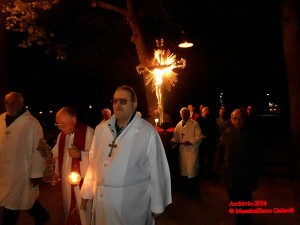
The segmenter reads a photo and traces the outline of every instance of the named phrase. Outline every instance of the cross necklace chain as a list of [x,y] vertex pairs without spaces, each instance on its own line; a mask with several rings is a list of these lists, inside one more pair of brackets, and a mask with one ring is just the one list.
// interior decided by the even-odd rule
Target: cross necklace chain
[[[135,115],[135,113],[133,113],[133,114],[128,121],[125,126],[123,126],[120,130],[116,129],[117,130],[117,134],[115,138],[113,139],[112,143],[108,145],[110,147],[110,151],[109,152],[108,157],[111,157],[112,153],[114,148],[117,148],[116,140],[122,132],[133,119]],[[117,128],[117,121],[116,119],[115,127]]]
[[118,131],[116,136],[113,140],[111,144],[109,144],[110,150],[108,156],[109,157],[111,157],[112,153],[114,148],[117,148],[117,144],[115,144],[116,140],[121,133],[126,127],[130,121],[127,123],[127,124]]

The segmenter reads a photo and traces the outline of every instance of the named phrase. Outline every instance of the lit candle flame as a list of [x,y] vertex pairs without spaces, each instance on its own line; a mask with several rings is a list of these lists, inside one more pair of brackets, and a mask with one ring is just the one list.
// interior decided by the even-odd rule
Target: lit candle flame
[[78,185],[80,183],[81,179],[81,177],[79,173],[75,171],[76,172],[72,171],[74,172],[70,172],[68,176],[68,182],[72,185]]

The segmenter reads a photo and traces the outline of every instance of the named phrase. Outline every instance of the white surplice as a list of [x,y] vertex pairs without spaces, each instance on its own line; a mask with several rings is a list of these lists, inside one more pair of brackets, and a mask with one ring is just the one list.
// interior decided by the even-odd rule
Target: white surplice
[[[171,140],[179,144],[179,154],[180,172],[182,176],[186,176],[192,178],[198,175],[199,163],[199,146],[201,142],[203,137],[199,124],[195,120],[189,119],[184,126],[182,120],[176,125],[173,136]],[[187,145],[181,144],[188,141],[193,145]]]
[[[89,166],[81,191],[82,198],[89,199],[94,198],[93,202],[94,218],[93,224],[98,225],[147,225],[154,224],[154,220],[150,212],[161,213],[165,211],[166,206],[172,202],[171,191],[171,181],[168,163],[162,142],[159,135],[153,126],[136,114],[133,119],[115,140],[116,132],[115,125],[116,119],[114,115],[106,123],[102,123],[97,126],[89,155]],[[111,157],[108,156],[114,139],[115,143],[112,152]]]
[[[62,168],[61,180],[64,211],[65,212],[65,216],[66,220],[69,213],[69,211],[71,203],[71,191],[72,185],[68,183],[68,176],[71,171],[72,162],[72,158],[68,155],[68,149],[73,143],[75,133],[68,135],[65,136],[65,143],[63,159]],[[82,179],[83,179],[86,173],[88,165],[89,160],[88,159],[89,155],[89,151],[94,133],[94,129],[88,126],[87,128],[85,142],[85,149],[81,152],[80,171]],[[59,142],[61,134],[62,133],[59,133],[56,144],[55,145],[52,150],[54,159],[55,158],[56,163],[55,168],[56,174],[59,174],[58,157]],[[86,216],[88,219],[92,216],[88,215],[90,214],[90,210],[86,210]],[[91,208],[91,204],[90,207],[88,208]]]
[[29,111],[26,111],[21,115],[12,123],[6,128],[6,113],[0,114],[0,206],[4,206],[6,208],[14,210],[25,210],[30,209],[37,198],[39,194],[39,186],[32,187],[30,180],[30,178],[38,178],[43,176],[44,166],[45,161],[37,150],[38,145],[40,140],[43,136],[43,131],[41,126],[37,119],[32,116]]

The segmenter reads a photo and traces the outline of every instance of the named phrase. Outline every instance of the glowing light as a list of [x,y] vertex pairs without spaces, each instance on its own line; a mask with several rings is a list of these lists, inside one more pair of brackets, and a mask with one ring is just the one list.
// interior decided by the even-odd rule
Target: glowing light
[[159,121],[158,117],[157,119],[156,117],[155,119],[156,127]]
[[164,42],[162,38],[160,41],[156,40],[157,46],[159,48],[154,51],[154,58],[150,61],[150,65],[146,67],[147,66],[140,65],[136,67],[138,74],[145,74],[145,85],[152,83],[152,90],[154,91],[156,85],[164,84],[167,90],[170,91],[172,87],[174,87],[177,80],[177,73],[172,70],[178,68],[186,68],[186,60],[182,58],[180,60],[176,60],[176,55],[169,50],[162,49],[163,44]]
[[72,171],[74,172],[70,172],[68,176],[68,182],[72,185],[78,185],[80,183],[81,179],[81,177],[79,173],[75,171],[76,172]]
[[191,43],[186,41],[184,42],[179,44],[178,46],[181,48],[189,48],[193,46],[193,43]]
[[149,85],[152,82],[151,89],[153,92],[155,91],[158,103],[158,110],[160,114],[159,122],[164,122],[163,115],[163,101],[162,103],[163,88],[171,92],[171,88],[174,87],[178,80],[177,77],[177,73],[172,70],[178,68],[186,68],[186,60],[182,58],[180,60],[176,60],[176,55],[169,50],[162,49],[165,40],[161,39],[160,40],[156,40],[156,44],[158,48],[154,52],[154,58],[150,62],[148,66],[140,65],[136,67],[138,74],[144,74],[145,85]]
[[187,38],[184,31],[182,29],[182,35],[184,39],[183,40],[178,46],[178,47],[183,48],[189,48],[193,46],[193,43],[188,40],[187,39]]

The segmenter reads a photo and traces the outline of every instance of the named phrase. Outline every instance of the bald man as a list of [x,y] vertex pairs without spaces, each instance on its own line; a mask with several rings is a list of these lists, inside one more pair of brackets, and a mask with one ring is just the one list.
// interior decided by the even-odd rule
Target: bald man
[[[223,131],[218,145],[218,149],[222,154],[222,162],[223,160],[221,183],[226,189],[231,203],[235,203],[240,201],[245,202],[252,201],[252,193],[257,187],[258,172],[261,166],[262,145],[260,141],[261,140],[258,135],[259,132],[252,127],[245,123],[246,119],[245,113],[240,109],[236,109],[231,112],[230,123]],[[251,225],[251,214],[240,214],[236,214],[236,225]],[[249,206],[239,206],[239,208],[246,210],[250,208]]]

